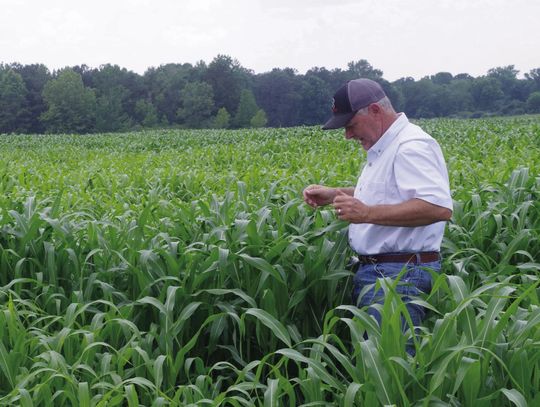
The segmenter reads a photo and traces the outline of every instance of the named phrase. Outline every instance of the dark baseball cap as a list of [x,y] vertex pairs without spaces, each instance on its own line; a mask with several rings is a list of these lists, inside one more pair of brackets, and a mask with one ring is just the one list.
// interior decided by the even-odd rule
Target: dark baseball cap
[[386,96],[382,88],[376,81],[365,78],[350,80],[334,93],[332,108],[333,116],[326,122],[322,128],[323,130],[334,129],[345,127],[355,114],[361,109],[380,100]]

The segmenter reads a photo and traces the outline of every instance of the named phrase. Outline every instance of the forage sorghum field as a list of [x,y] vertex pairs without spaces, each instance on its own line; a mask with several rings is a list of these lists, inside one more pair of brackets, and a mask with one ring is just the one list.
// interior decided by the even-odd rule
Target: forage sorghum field
[[[333,185],[354,184],[364,157],[358,146],[344,140],[341,132],[323,132],[315,128],[227,131],[163,131],[94,135],[0,135],[0,404],[27,406],[246,406],[540,406],[540,117],[503,119],[426,121],[419,123],[439,141],[447,159],[456,209],[443,241],[443,272],[434,278],[433,293],[418,300],[430,309],[429,318],[417,336],[401,333],[400,319],[405,309],[388,281],[379,281],[388,294],[381,328],[349,301],[351,273],[346,266],[349,255],[344,224],[328,209],[311,210],[301,202],[301,189],[312,182]],[[413,341],[417,353],[413,358],[404,351],[407,340]]]

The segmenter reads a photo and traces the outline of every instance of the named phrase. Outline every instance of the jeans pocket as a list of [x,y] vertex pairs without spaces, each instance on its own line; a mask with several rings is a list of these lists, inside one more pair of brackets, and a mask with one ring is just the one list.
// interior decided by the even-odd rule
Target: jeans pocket
[[431,292],[432,284],[432,278],[430,272],[425,268],[427,267],[420,265],[416,265],[410,272],[409,280],[411,284],[415,286],[418,290],[424,293],[428,294]]

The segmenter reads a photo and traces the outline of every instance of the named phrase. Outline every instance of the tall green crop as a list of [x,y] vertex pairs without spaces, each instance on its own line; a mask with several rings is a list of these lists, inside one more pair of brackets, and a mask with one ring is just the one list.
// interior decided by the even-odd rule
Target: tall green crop
[[[537,117],[470,121],[432,120],[421,124],[440,141],[448,163],[456,209],[443,240],[443,273],[434,276],[433,293],[416,300],[430,310],[429,318],[418,334],[401,333],[401,319],[410,320],[392,282],[381,280],[378,284],[388,293],[380,328],[364,310],[352,306],[349,295],[352,273],[345,266],[349,256],[345,224],[337,220],[330,208],[310,209],[301,201],[301,191],[307,184],[353,185],[364,159],[359,147],[347,142],[339,132],[323,132],[315,128],[229,131],[165,131],[94,135],[0,136],[0,203],[0,404],[32,406],[211,405],[219,406],[376,405],[538,405],[540,372],[539,236],[540,224],[540,126]],[[416,348],[415,358],[404,352],[407,342]]]

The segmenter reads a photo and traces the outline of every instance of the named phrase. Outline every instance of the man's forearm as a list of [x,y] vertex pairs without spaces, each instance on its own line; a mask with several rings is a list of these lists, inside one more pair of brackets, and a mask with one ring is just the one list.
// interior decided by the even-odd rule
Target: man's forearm
[[368,206],[367,211],[366,219],[360,222],[354,223],[368,223],[389,226],[414,227],[428,225],[440,221],[448,221],[453,213],[450,209],[436,205],[420,199],[413,199],[402,203],[393,205],[380,205]]

